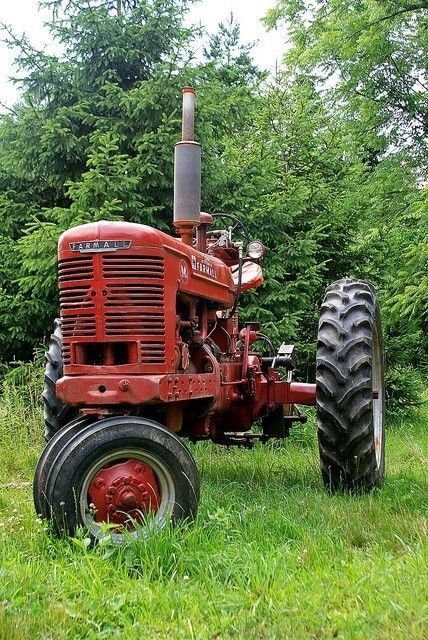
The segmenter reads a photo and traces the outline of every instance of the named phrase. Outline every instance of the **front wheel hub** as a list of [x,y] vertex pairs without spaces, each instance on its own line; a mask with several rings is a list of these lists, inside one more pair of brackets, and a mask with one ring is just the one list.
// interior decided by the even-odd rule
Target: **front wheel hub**
[[161,500],[158,484],[154,471],[150,466],[138,460],[128,459],[111,464],[101,468],[93,478],[88,487],[88,495],[91,506],[95,513],[93,518],[97,522],[108,522],[127,527],[132,526],[133,522],[143,523],[147,514],[158,510]]

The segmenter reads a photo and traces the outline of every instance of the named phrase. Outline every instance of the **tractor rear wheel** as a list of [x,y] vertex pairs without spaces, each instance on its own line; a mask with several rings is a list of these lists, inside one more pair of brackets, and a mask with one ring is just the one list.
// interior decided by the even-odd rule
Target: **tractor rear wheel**
[[316,374],[318,439],[322,477],[329,490],[358,490],[368,491],[382,483],[385,470],[384,389],[382,334],[379,309],[374,289],[368,284],[360,280],[343,279],[328,287],[321,309],[318,337]]
[[86,529],[94,542],[107,537],[114,543],[121,543],[126,535],[144,536],[147,525],[164,526],[170,519],[173,524],[183,520],[192,520],[196,515],[199,497],[199,478],[195,463],[188,450],[175,435],[156,422],[139,417],[111,417],[88,424],[71,424],[57,434],[47,446],[39,461],[34,482],[34,500],[37,512],[50,521],[56,535],[74,535],[78,526]]
[[67,424],[79,416],[78,408],[61,403],[56,396],[56,382],[63,376],[63,363],[61,349],[62,339],[60,319],[56,318],[54,325],[54,332],[51,336],[48,350],[45,355],[46,360],[44,380],[44,388],[42,394],[44,409],[45,430],[44,435],[46,441],[50,440],[54,434]]

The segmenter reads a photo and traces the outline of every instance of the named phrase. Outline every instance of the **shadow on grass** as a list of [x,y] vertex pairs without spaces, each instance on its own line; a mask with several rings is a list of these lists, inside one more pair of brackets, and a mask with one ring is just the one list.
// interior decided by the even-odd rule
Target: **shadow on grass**
[[267,464],[263,469],[257,464],[257,460],[249,459],[232,460],[229,465],[227,460],[219,461],[212,465],[201,464],[201,473],[203,482],[213,483],[217,485],[239,485],[244,489],[250,485],[253,490],[259,489],[272,490],[272,488],[280,489],[300,489],[305,490],[309,488],[314,491],[323,489],[319,468],[310,461],[305,461],[300,468],[296,469],[294,464],[287,467],[286,461],[276,462],[271,465]]

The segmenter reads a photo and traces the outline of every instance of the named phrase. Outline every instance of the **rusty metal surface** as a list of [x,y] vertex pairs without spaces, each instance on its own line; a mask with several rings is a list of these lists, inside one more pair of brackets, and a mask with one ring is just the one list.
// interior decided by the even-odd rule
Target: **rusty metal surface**
[[220,388],[220,380],[216,374],[180,374],[176,375],[163,375],[127,376],[126,379],[116,375],[64,376],[57,382],[57,395],[61,401],[68,404],[97,406],[114,405],[135,405],[172,402],[218,396]]
[[107,522],[127,528],[133,528],[133,522],[143,523],[145,517],[148,513],[157,511],[161,500],[157,480],[152,468],[140,460],[128,459],[101,468],[96,474],[89,485],[88,492],[91,504],[94,510],[94,518],[96,522]]

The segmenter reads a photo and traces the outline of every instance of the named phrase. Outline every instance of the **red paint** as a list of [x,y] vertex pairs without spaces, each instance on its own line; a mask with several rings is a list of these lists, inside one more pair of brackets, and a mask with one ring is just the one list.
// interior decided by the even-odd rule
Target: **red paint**
[[98,471],[92,480],[88,492],[89,503],[95,507],[95,522],[108,522],[132,528],[132,521],[142,523],[147,514],[158,510],[161,500],[158,484],[154,473],[151,467],[136,459],[129,459],[105,466]]
[[[261,266],[253,262],[249,261],[243,264],[242,268],[241,287],[241,291],[244,292],[253,288],[257,287],[264,282]],[[239,276],[239,270],[237,266],[232,269],[232,274],[235,286],[239,285],[238,284]]]
[[139,405],[143,403],[164,403],[179,400],[213,397],[217,395],[221,385],[219,373],[190,375],[182,374],[158,376],[152,375],[127,377],[127,391],[121,389],[122,377],[104,374],[101,381],[99,375],[65,376],[57,382],[57,395],[64,402],[70,404],[80,404],[84,395],[87,399],[87,403],[91,405]]
[[[79,406],[85,412],[100,416],[133,412],[154,417],[182,435],[224,441],[224,432],[248,430],[254,421],[281,405],[315,405],[315,385],[287,382],[278,371],[262,366],[261,354],[250,352],[260,327],[258,323],[247,323],[240,331],[237,312],[230,318],[238,283],[230,271],[237,268],[238,252],[234,245],[218,247],[211,240],[207,254],[206,237],[211,219],[206,213],[201,216],[203,232],[197,236],[198,249],[147,226],[122,222],[99,222],[75,227],[61,236],[59,243],[59,280],[63,342],[64,375],[57,383],[57,397],[65,403]],[[101,471],[91,484],[91,498],[104,520],[107,516],[106,496],[95,486],[95,481],[102,480],[111,487],[126,475],[120,465],[133,465],[136,461],[128,461]],[[144,511],[147,506],[141,494],[127,489],[121,499],[124,512]],[[256,287],[262,280],[261,268],[247,261],[244,265],[244,288]],[[157,489],[150,499],[151,508],[158,503]]]
[[288,403],[305,405],[312,406],[316,406],[316,384],[304,383],[295,383],[291,382],[290,385]]
[[[216,257],[206,255],[157,230],[141,225],[117,222],[99,222],[76,227],[63,234],[59,242],[59,280],[63,341],[64,375],[88,374],[90,370],[79,367],[89,361],[101,363],[90,365],[92,374],[100,376],[118,372],[142,374],[175,372],[175,349],[176,299],[180,296],[192,296],[215,302],[217,309],[226,309],[233,305],[235,288],[229,268]],[[86,243],[98,241],[101,247],[110,240],[131,242],[129,249],[84,253]],[[102,344],[102,352],[94,358],[92,344]],[[110,358],[108,352],[109,342],[113,345]],[[71,250],[82,245],[83,252]],[[187,272],[187,279],[182,277]]]

